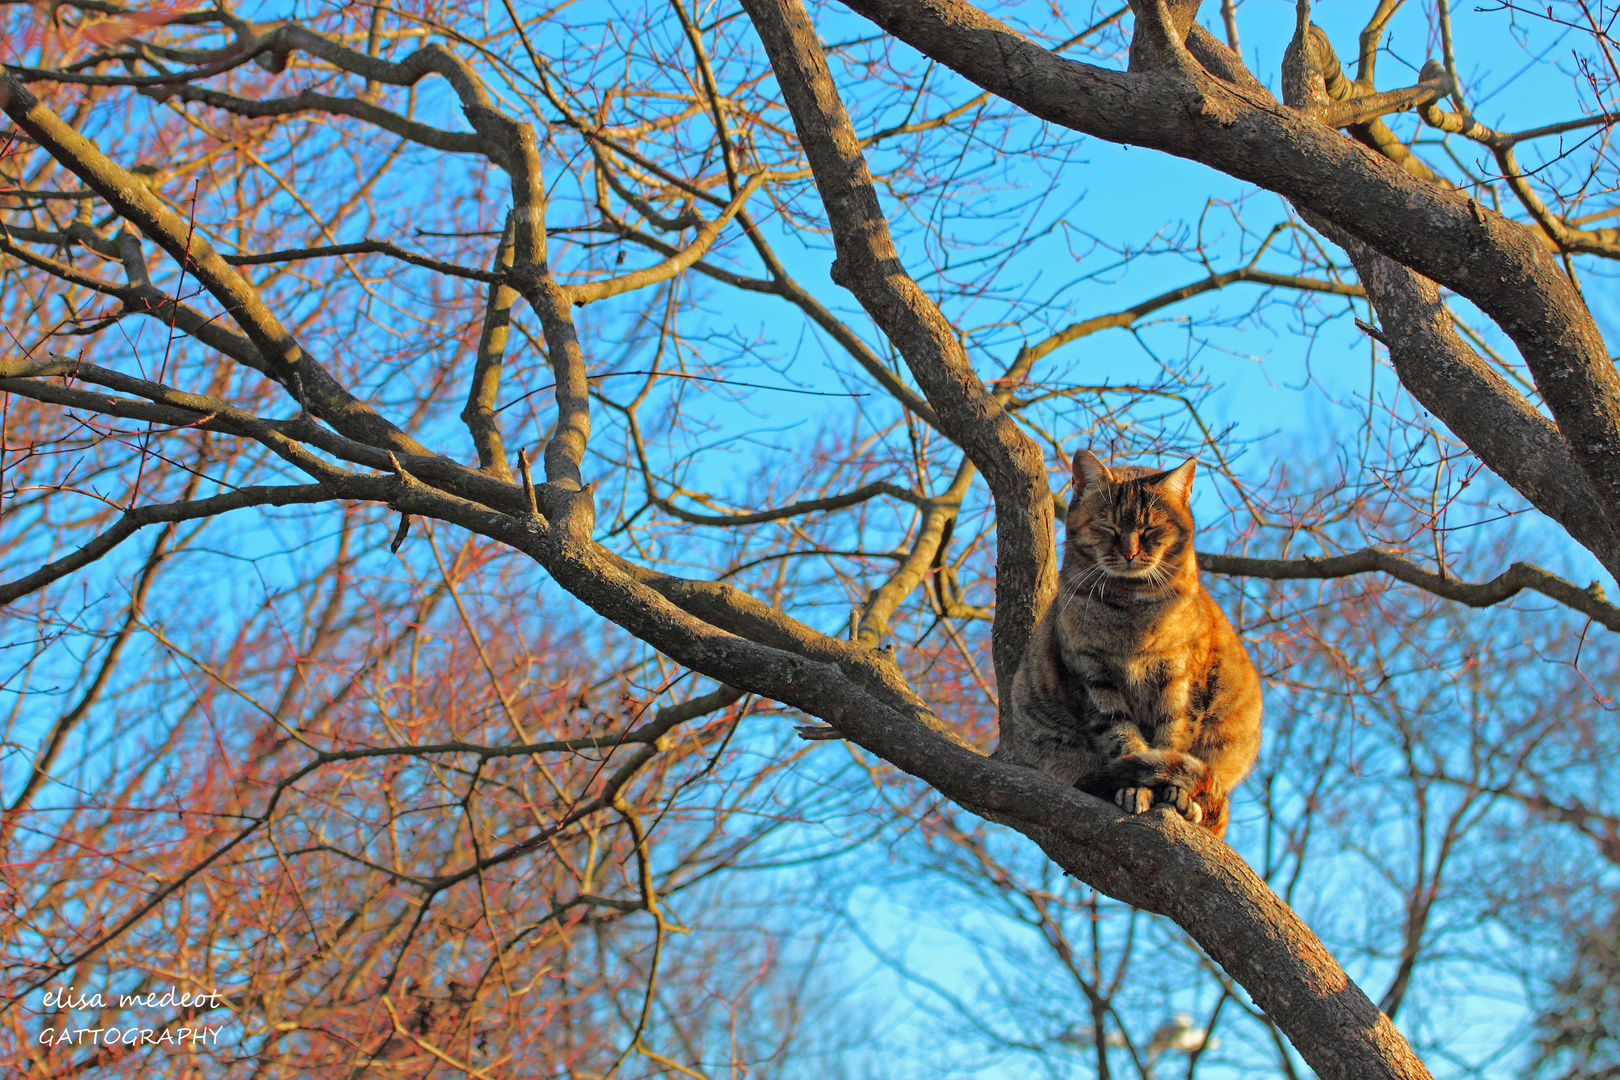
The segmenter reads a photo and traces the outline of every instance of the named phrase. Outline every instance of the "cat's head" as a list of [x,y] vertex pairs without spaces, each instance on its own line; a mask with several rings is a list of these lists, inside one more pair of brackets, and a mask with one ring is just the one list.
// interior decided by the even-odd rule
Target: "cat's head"
[[1188,504],[1196,462],[1189,460],[1173,470],[1159,471],[1139,466],[1106,466],[1088,450],[1081,449],[1073,459],[1074,479],[1067,525],[1068,558],[1077,559],[1080,566],[1095,565],[1112,578],[1163,581],[1186,565],[1192,553],[1194,525]]

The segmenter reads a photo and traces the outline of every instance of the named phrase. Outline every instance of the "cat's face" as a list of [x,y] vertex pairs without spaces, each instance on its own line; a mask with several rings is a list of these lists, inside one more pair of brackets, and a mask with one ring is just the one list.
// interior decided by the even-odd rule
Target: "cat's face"
[[1157,471],[1137,466],[1107,467],[1083,449],[1075,457],[1075,489],[1067,522],[1067,539],[1070,555],[1082,566],[1095,566],[1112,578],[1160,581],[1183,564],[1191,549],[1193,524],[1187,502],[1195,463],[1190,460],[1175,470]]

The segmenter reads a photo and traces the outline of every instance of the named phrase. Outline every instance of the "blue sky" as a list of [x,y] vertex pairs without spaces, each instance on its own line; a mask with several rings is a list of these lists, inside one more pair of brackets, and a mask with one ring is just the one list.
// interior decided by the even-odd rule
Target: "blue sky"
[[[1051,324],[1119,309],[1203,275],[1197,264],[1175,253],[1139,258],[1121,271],[1110,248],[1136,244],[1167,225],[1196,222],[1210,198],[1243,203],[1245,217],[1260,229],[1285,216],[1280,201],[1194,163],[1054,132],[1050,140],[1073,153],[1073,160],[1057,172],[1026,162],[1032,182],[1051,183],[1049,206],[1063,210],[1076,231],[1032,246],[1021,268],[1032,290],[1051,289],[1061,298]],[[1279,455],[1353,436],[1371,382],[1378,396],[1395,393],[1388,367],[1376,362],[1343,303],[1329,301],[1324,309],[1338,313],[1310,337],[1237,325],[1200,331],[1212,386],[1202,407],[1208,423],[1233,426],[1237,440],[1252,447],[1240,467],[1264,471]],[[1531,55],[1551,47],[1547,62],[1520,72],[1520,56],[1500,47],[1506,14],[1466,8],[1455,13],[1459,52],[1477,111],[1485,121],[1511,128],[1566,118],[1580,112],[1567,75],[1550,66],[1559,46],[1537,39]],[[969,998],[983,977],[970,945],[1009,928],[978,911],[966,927],[954,909],[924,910],[913,896],[872,885],[852,891],[849,906],[875,941],[901,947],[918,972]],[[729,454],[710,454],[700,463],[720,489],[766,464],[782,467],[781,445],[807,443],[830,414],[829,399],[760,390],[741,405],[718,393],[691,399],[695,411],[707,410],[729,441]],[[1241,285],[1164,311],[1138,335],[1111,329],[1064,348],[1044,363],[1074,382],[1129,382],[1155,370],[1147,350],[1174,357],[1190,350],[1183,316],[1236,315],[1254,303],[1258,289]],[[935,1037],[927,1015],[901,1007],[886,1012],[881,1002],[897,997],[893,975],[873,968],[871,958],[852,948],[841,964],[862,986],[856,1005],[870,1005],[893,1045],[927,1044]],[[1238,9],[1246,61],[1263,80],[1274,85],[1282,51],[1293,26],[1293,6],[1280,0],[1250,0]],[[1455,1022],[1480,1044],[1521,1019],[1515,986],[1489,985],[1465,995]],[[855,314],[853,301],[829,281],[827,246],[784,235],[779,248],[799,280],[836,311]],[[782,301],[751,298],[719,308],[714,321],[746,331],[752,323],[783,342],[800,340],[798,316]],[[786,384],[832,393],[843,387],[821,347],[804,340],[781,374]],[[1531,529],[1534,561],[1584,580],[1596,573],[1591,559],[1552,531]],[[273,527],[236,537],[273,554],[259,569],[265,584],[242,574],[219,587],[253,594],[273,588],[282,543]],[[1346,53],[1367,7],[1331,0],[1318,6],[1315,17]],[[1599,267],[1584,276],[1588,298],[1607,332],[1615,324],[1617,295]],[[1415,5],[1397,24],[1398,41],[1423,38]],[[989,335],[992,354],[1005,361],[1016,347],[1018,334]],[[1199,514],[1218,520],[1221,504],[1207,486],[1200,490]],[[1217,246],[1232,264],[1242,240],[1229,224]],[[1404,81],[1402,65],[1391,57],[1381,64],[1384,87]],[[1499,70],[1481,70],[1469,59],[1493,49],[1505,57]],[[903,251],[917,236],[903,226],[904,208],[892,206]],[[396,194],[419,205],[432,194],[425,184]],[[1025,1075],[1010,1065],[980,1072],[985,1078]],[[846,15],[822,32],[828,37],[857,21]],[[758,432],[771,448],[735,437],[743,431]],[[1083,231],[1101,243],[1095,248],[1073,239]],[[919,270],[926,261],[913,249],[908,264]],[[1401,53],[1412,69],[1425,57]]]

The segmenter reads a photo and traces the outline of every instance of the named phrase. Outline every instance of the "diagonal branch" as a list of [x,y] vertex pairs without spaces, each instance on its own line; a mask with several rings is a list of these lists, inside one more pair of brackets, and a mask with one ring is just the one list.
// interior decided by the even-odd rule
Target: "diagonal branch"
[[466,267],[410,252],[390,242],[366,240],[352,243],[283,250],[265,253],[225,256],[224,261],[233,266],[275,264],[307,259],[358,254],[380,254],[443,274],[491,284],[499,280],[498,273]]
[[886,496],[919,505],[927,502],[915,493],[888,482],[877,481],[841,494],[814,499],[800,500],[785,506],[756,512],[712,515],[699,514],[681,508],[649,491],[649,496],[656,505],[680,520],[692,524],[731,527],[759,524],[810,514],[829,512],[859,504],[880,496]]
[[949,537],[952,524],[976,474],[971,463],[964,461],[959,466],[948,489],[941,495],[931,499],[917,524],[911,549],[902,564],[883,584],[873,591],[861,612],[856,625],[856,640],[870,646],[877,645],[887,633],[893,613],[937,566],[939,556]]
[[766,48],[827,211],[838,256],[832,268],[833,280],[849,289],[900,352],[939,417],[941,431],[960,446],[985,477],[996,502],[998,606],[991,640],[998,680],[1007,681],[1016,670],[1035,621],[1056,590],[1054,528],[1048,512],[1047,471],[1040,450],[978,378],[954,329],[902,266],[850,119],[838,95],[814,27],[799,0],[745,0],[744,4]]
[[1600,559],[1610,572],[1620,579],[1620,540],[1605,518],[1591,512],[1598,499],[1579,467],[1564,434],[1462,340],[1435,283],[1394,262],[1352,237],[1341,234],[1334,237],[1350,256],[1383,325],[1391,360],[1402,383],[1418,402],[1445,423],[1488,467]]

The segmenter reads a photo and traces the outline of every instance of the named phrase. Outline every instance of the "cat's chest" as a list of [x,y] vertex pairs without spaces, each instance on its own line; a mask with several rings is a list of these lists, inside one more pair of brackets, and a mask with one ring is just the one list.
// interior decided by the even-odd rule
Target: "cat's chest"
[[1161,686],[1182,676],[1194,662],[1201,636],[1191,632],[1186,618],[1166,618],[1162,616],[1154,619],[1123,620],[1077,619],[1060,629],[1063,652],[1072,660],[1081,662],[1070,667],[1084,668],[1099,666],[1106,668],[1113,681],[1138,688]]
[[1150,706],[1167,697],[1184,697],[1189,668],[1189,658],[1183,650],[1162,652],[1143,652],[1090,657],[1097,666],[1092,669],[1107,683],[1112,685],[1133,705]]
[[1154,652],[1114,657],[1108,665],[1119,682],[1124,688],[1144,693],[1161,693],[1166,686],[1183,676],[1185,667],[1184,658],[1176,653],[1167,654]]
[[1078,704],[1106,714],[1122,709],[1139,724],[1157,724],[1164,716],[1178,716],[1185,712],[1194,671],[1199,665],[1195,641],[1153,642],[1126,649],[1117,642],[1078,642],[1067,663],[1070,675],[1088,689]]

